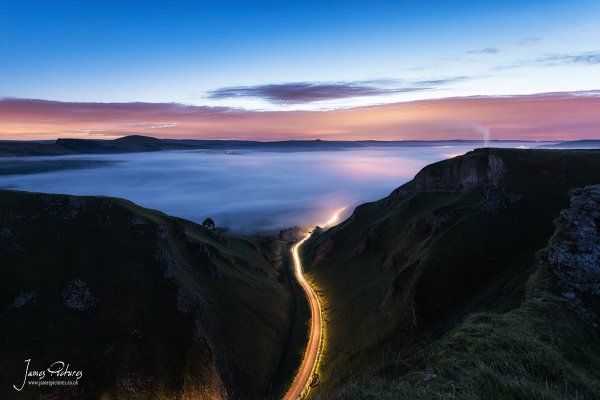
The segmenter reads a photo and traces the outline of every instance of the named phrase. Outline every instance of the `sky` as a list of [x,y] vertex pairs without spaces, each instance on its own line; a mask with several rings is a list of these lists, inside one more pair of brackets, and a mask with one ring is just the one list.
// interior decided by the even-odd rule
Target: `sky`
[[[233,1],[205,2],[49,1],[6,0],[0,6],[0,139],[49,139],[59,137],[113,137],[134,133],[165,137],[277,140],[289,138],[392,139],[472,138],[489,129],[493,138],[544,140],[600,137],[598,110],[600,82],[600,1],[351,1]],[[503,115],[492,115],[491,108]]]

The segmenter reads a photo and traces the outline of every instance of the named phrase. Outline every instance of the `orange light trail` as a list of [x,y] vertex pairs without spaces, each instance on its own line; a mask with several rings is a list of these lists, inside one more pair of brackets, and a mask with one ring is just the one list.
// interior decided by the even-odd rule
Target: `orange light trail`
[[[304,276],[300,254],[300,248],[311,236],[313,232],[310,232],[292,247],[292,257],[294,265],[294,273],[297,280],[304,291],[309,302],[311,313],[311,320],[310,325],[309,338],[302,362],[290,387],[283,397],[283,400],[294,400],[301,399],[306,393],[310,385],[311,380],[317,368],[318,362],[322,347],[323,327],[322,309],[321,304],[315,290],[310,283]],[[340,214],[347,208],[343,207],[335,212],[332,216],[322,227],[330,226],[336,223],[339,219]]]

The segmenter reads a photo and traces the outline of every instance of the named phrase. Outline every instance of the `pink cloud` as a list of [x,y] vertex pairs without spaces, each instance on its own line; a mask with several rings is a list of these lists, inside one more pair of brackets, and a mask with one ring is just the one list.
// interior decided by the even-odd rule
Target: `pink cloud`
[[550,93],[518,96],[453,98],[407,102],[376,106],[326,111],[252,111],[220,107],[195,106],[172,103],[75,103],[40,100],[5,98],[0,100],[0,139],[53,139],[59,137],[114,137],[132,134],[141,134],[158,137],[183,138],[279,140],[288,139],[344,139],[349,140],[366,139],[383,140],[480,139],[482,127],[489,129],[493,139],[562,140],[600,138],[600,91],[569,93]]

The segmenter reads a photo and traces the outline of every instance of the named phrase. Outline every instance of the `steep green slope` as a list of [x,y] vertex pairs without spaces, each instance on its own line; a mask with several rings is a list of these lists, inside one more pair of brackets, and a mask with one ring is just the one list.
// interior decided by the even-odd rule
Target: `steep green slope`
[[[282,257],[288,250],[283,242],[230,237],[120,199],[55,195],[0,191],[0,398],[37,398],[41,394],[50,394],[52,398],[114,398],[157,399],[224,398],[237,399],[265,397],[279,389],[274,378],[286,344],[293,303],[287,272]],[[23,381],[24,359],[31,359],[31,368],[44,369],[57,359],[69,363],[71,370],[83,370],[79,386],[46,388],[28,387],[18,394],[11,386]]]
[[[416,177],[384,199],[358,207],[349,219],[328,231],[315,235],[304,247],[305,262],[310,276],[324,298],[327,329],[326,340],[315,393],[319,398],[446,397],[471,398],[558,398],[572,387],[589,396],[597,387],[589,384],[599,377],[600,348],[597,335],[591,334],[589,325],[563,307],[552,291],[546,297],[554,299],[543,304],[523,306],[531,274],[541,272],[535,253],[546,246],[555,228],[552,222],[569,203],[569,190],[600,182],[600,152],[482,149],[426,167]],[[513,372],[504,381],[492,371],[488,381],[478,379],[487,369]],[[584,354],[574,353],[570,337],[585,345]],[[547,372],[563,364],[564,379]],[[512,383],[516,391],[494,391]],[[539,360],[538,365],[519,359],[528,356]],[[518,391],[531,383],[533,390]],[[542,346],[549,340],[555,340],[551,347]],[[483,392],[475,392],[485,384],[489,384]],[[555,357],[554,361],[546,360],[544,356]],[[529,376],[522,368],[532,369]],[[545,336],[537,329],[548,330]]]

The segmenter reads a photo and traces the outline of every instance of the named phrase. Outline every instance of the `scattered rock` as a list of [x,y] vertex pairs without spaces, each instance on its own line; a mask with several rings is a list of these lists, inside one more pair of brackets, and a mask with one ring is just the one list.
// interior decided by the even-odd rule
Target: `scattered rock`
[[559,218],[555,222],[557,227],[548,247],[546,259],[551,269],[562,287],[561,295],[568,300],[571,307],[580,315],[595,321],[600,307],[600,184],[583,188],[574,194],[571,198],[570,207],[561,211]]
[[281,259],[282,247],[278,241],[274,240],[268,240],[266,246],[268,254],[269,253],[277,260]]
[[197,311],[200,307],[202,302],[199,296],[187,290],[180,289],[178,290],[177,307],[178,311],[182,313],[188,313]]
[[131,217],[130,224],[134,226],[139,225],[144,225],[148,222],[146,220],[139,215],[137,214],[135,214]]
[[562,294],[565,298],[570,299],[574,299],[576,298],[576,294],[574,292],[570,291],[568,292],[563,292]]
[[23,306],[33,299],[35,298],[35,291],[29,291],[25,292],[20,292],[15,299],[8,307],[9,310],[15,310]]
[[407,389],[411,387],[411,384],[407,381],[400,381],[397,386],[398,389]]
[[547,257],[549,263],[559,280],[573,291],[588,293],[594,296],[600,296],[600,233],[598,223],[600,219],[600,185],[585,187],[579,194],[574,195],[571,199],[571,207],[561,211],[560,216],[556,223],[558,228],[551,242]]
[[506,169],[503,160],[496,154],[490,152],[488,159],[487,180],[490,187],[496,188],[500,186],[503,178],[506,172]]
[[278,237],[279,235],[279,239],[284,240],[290,242],[294,242],[298,241],[303,238],[304,234],[304,233],[300,227],[296,226],[295,226],[280,231]]
[[85,208],[86,203],[83,198],[74,196],[70,196],[68,199],[68,204],[67,208],[65,212],[65,218],[70,219],[74,218],[80,214]]
[[458,210],[454,210],[447,212],[434,212],[426,217],[426,224],[429,229],[431,234],[433,234],[441,230],[452,222],[455,221],[458,215]]
[[92,295],[88,284],[84,281],[80,279],[76,279],[68,285],[62,294],[64,305],[72,310],[81,311],[86,311],[94,308],[97,304],[97,299]]
[[209,269],[212,277],[217,278],[222,278],[223,276],[222,272],[219,267],[215,253],[216,250],[212,250],[210,246],[206,244],[199,245],[200,252],[206,260],[207,266]]
[[324,260],[332,249],[333,249],[333,240],[329,237],[325,242],[320,245],[316,250],[315,262],[318,263]]
[[12,238],[12,234],[10,230],[8,228],[4,227],[3,227],[1,228],[0,229],[0,240],[7,240]]
[[10,252],[10,251],[23,252],[24,250],[22,246],[17,243],[11,230],[7,227],[2,227],[0,230],[0,254]]
[[430,372],[426,372],[428,373],[424,373],[422,378],[421,378],[420,382],[426,382],[437,379],[438,377],[438,375],[434,373]]

